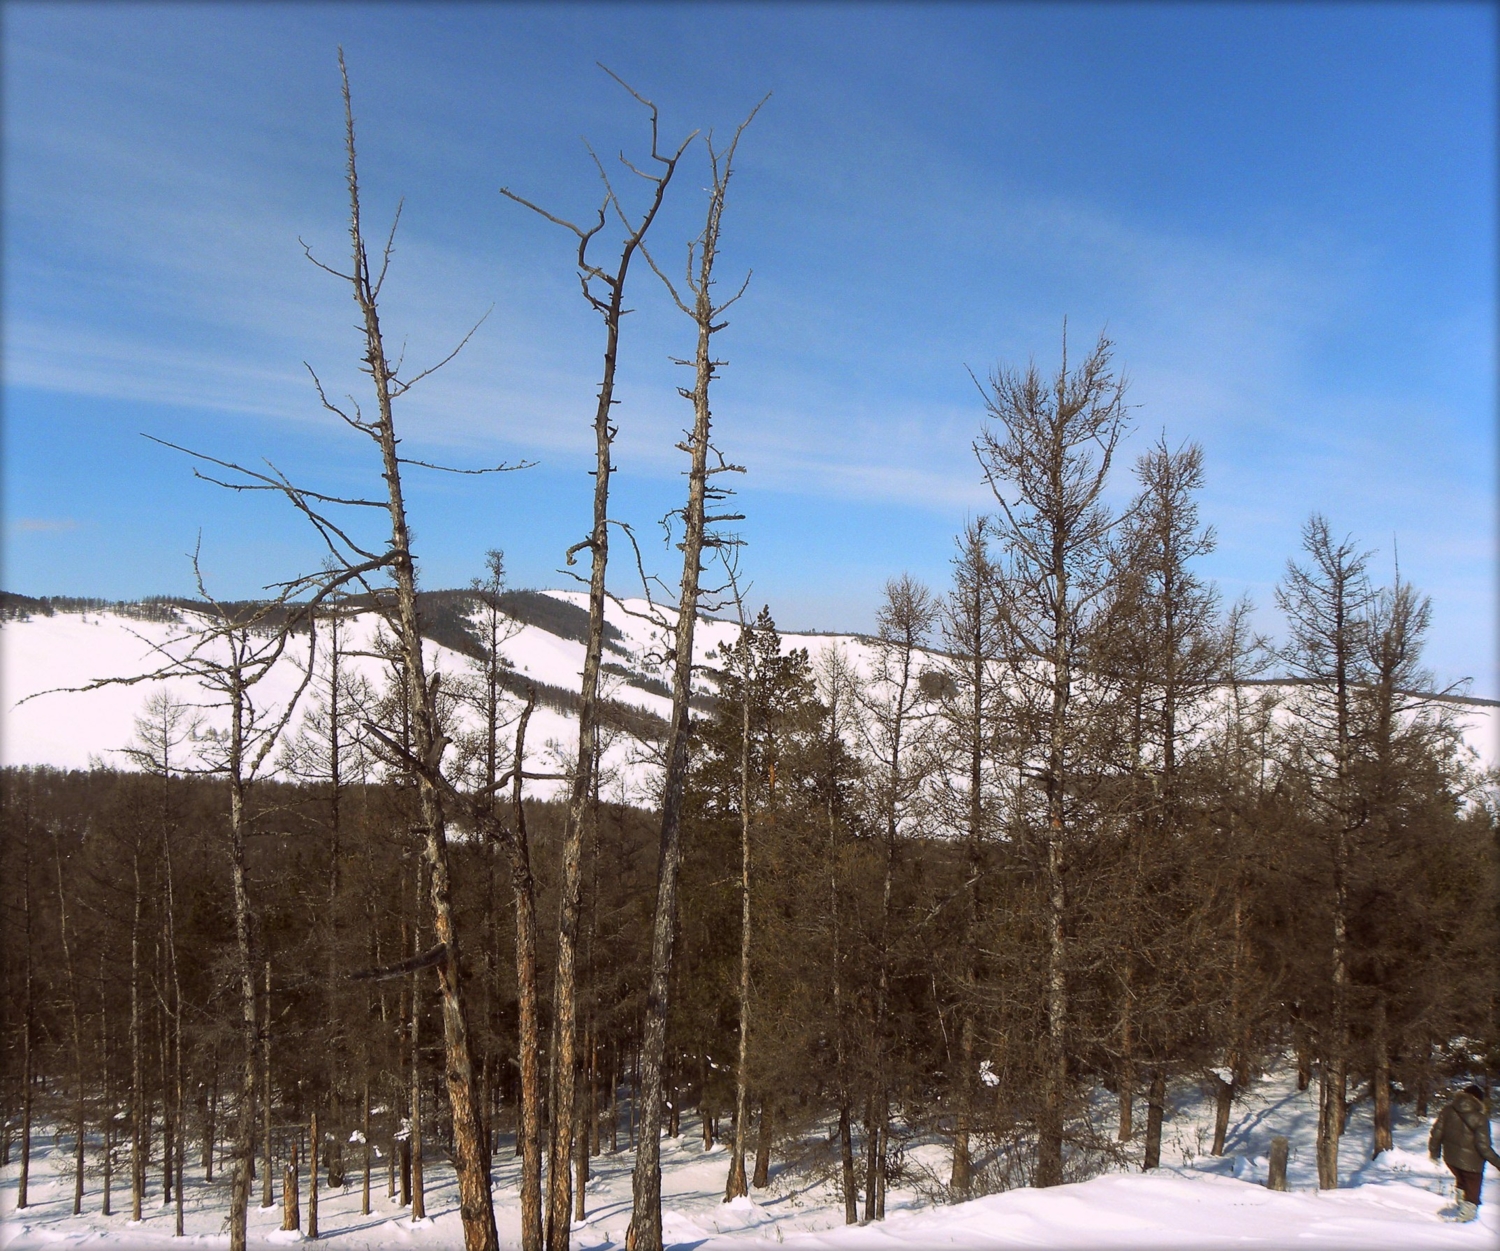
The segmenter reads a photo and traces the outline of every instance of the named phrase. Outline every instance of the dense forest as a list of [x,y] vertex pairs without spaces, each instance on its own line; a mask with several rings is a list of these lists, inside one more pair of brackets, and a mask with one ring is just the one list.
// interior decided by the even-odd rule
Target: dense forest
[[[377,1186],[423,1212],[423,1158],[452,1160],[471,1251],[496,1246],[488,1175],[496,1151],[521,1156],[525,1245],[563,1251],[597,1153],[635,1151],[634,1251],[661,1246],[659,1137],[681,1133],[684,1108],[729,1144],[725,1198],[765,1185],[772,1157],[823,1172],[841,1188],[847,1221],[879,1220],[908,1142],[936,1135],[952,1145],[945,1198],[1080,1179],[1118,1162],[1121,1142],[1143,1137],[1147,1168],[1159,1161],[1167,1082],[1198,1080],[1218,1098],[1217,1154],[1236,1098],[1256,1072],[1287,1057],[1319,1092],[1319,1181],[1336,1186],[1339,1153],[1388,1149],[1392,1100],[1426,1101],[1449,1076],[1499,1067],[1500,846],[1494,785],[1464,753],[1455,703],[1421,667],[1429,603],[1400,576],[1380,586],[1363,549],[1314,515],[1276,593],[1283,642],[1256,635],[1249,603],[1225,604],[1198,570],[1216,538],[1198,516],[1202,452],[1161,440],[1120,471],[1130,415],[1108,341],[1054,371],[996,369],[975,451],[996,506],[957,537],[948,589],[890,581],[866,662],[786,650],[767,611],[695,674],[693,629],[703,607],[740,608],[738,547],[708,400],[724,312],[713,271],[736,143],[708,148],[708,215],[673,298],[693,327],[686,501],[670,520],[684,568],[660,615],[671,642],[659,659],[671,720],[631,715],[602,695],[614,380],[627,275],[687,147],[658,149],[654,107],[642,208],[626,209],[609,182],[596,227],[562,226],[603,339],[592,528],[567,554],[589,558],[581,690],[540,692],[504,662],[508,593],[498,555],[473,590],[439,602],[420,596],[402,479],[395,411],[410,382],[386,353],[378,299],[390,252],[366,247],[346,80],[351,256],[348,272],[371,390],[363,409],[321,399],[380,460],[370,500],[327,496],[278,475],[198,456],[210,474],[290,503],[326,548],[322,564],[256,604],[198,600],[199,623],[151,676],[192,677],[218,719],[158,696],[144,702],[130,771],[8,770],[3,777],[4,1157],[21,1165],[43,1127],[75,1149],[75,1207],[180,1200],[186,1172],[228,1181],[231,1247],[244,1246],[246,1206],[279,1202],[315,1236],[317,1187]],[[528,717],[546,699],[576,716],[579,736],[558,802],[529,799]],[[380,613],[389,683],[377,690],[341,670],[339,620],[357,607]],[[633,734],[658,793],[645,807],[610,802],[597,765],[607,737]],[[432,673],[422,641],[461,618],[470,672]],[[258,699],[267,672],[309,656],[294,701]],[[1340,1144],[1350,1106],[1371,1099],[1374,1141]],[[624,233],[618,256],[596,258],[607,215]],[[1101,1123],[1093,1094],[1116,1093],[1119,1120]],[[349,508],[389,529],[372,537],[342,519]]]

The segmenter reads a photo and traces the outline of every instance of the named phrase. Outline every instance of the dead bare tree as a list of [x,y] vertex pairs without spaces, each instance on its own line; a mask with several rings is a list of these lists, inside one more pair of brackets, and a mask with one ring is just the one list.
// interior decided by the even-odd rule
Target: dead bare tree
[[[555,215],[504,187],[500,193],[576,235],[578,277],[585,301],[603,320],[605,335],[603,366],[594,423],[596,452],[593,523],[589,537],[567,550],[566,561],[571,566],[578,550],[590,550],[589,621],[579,706],[579,735],[562,848],[557,960],[554,984],[554,1108],[564,1111],[574,1108],[577,1060],[577,959],[583,887],[582,854],[591,790],[591,770],[598,753],[597,703],[605,617],[611,451],[617,429],[611,420],[624,298],[629,269],[661,207],[677,165],[696,133],[690,135],[669,155],[660,150],[657,107],[606,69],[650,113],[651,157],[657,172],[639,169],[621,155],[621,164],[645,180],[651,190],[648,206],[638,219],[628,217],[601,160],[590,150],[605,190],[594,223],[585,229]],[[546,1242],[549,1251],[566,1251],[572,1217],[570,1113],[558,1111],[550,1149]],[[613,211],[626,233],[615,269],[609,271],[589,260],[589,247]]]
[[714,267],[719,249],[723,214],[738,141],[761,106],[757,105],[740,125],[724,151],[714,148],[711,134],[706,141],[712,179],[704,229],[688,248],[685,283],[688,300],[646,254],[677,306],[693,320],[697,330],[693,388],[678,388],[694,407],[694,428],[679,448],[690,456],[688,501],[681,510],[683,566],[671,640],[673,671],[673,707],[667,745],[650,968],[641,1044],[641,1120],[633,1178],[633,1211],[626,1242],[631,1251],[660,1251],[662,1244],[660,1197],[660,1134],[663,1106],[663,1066],[681,851],[681,815],[687,771],[694,632],[698,612],[703,549],[722,544],[709,530],[711,525],[741,519],[737,514],[709,515],[708,504],[725,498],[727,492],[710,484],[712,476],[740,469],[718,457],[718,465],[709,467],[711,430],[710,387],[722,362],[713,358],[711,337],[726,327],[721,315],[744,293],[745,285],[724,303],[714,303]]

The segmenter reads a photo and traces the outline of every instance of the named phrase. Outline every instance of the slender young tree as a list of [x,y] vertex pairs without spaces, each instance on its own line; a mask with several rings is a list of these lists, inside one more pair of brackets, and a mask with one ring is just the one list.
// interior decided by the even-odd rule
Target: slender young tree
[[756,651],[745,614],[735,569],[729,568],[735,606],[741,629],[740,638],[726,660],[736,674],[740,689],[739,798],[741,870],[740,880],[741,924],[735,1112],[731,1161],[725,1189],[725,1203],[749,1193],[744,1161],[749,1117],[748,1098],[752,931],[751,874],[751,744],[752,692],[757,684]]
[[82,1213],[85,1172],[85,1081],[81,1016],[79,1008],[79,993],[69,933],[67,899],[64,878],[60,833],[55,825],[52,832],[55,871],[56,875],[59,936],[66,979],[69,1013],[70,1035],[74,1065],[74,1187],[72,1213],[76,1216]]
[[998,744],[1000,631],[996,603],[996,570],[989,553],[991,522],[985,517],[966,525],[954,562],[954,586],[940,608],[940,622],[946,660],[942,669],[946,679],[940,711],[938,757],[945,767],[938,800],[946,810],[945,823],[963,835],[965,852],[961,893],[964,953],[957,973],[958,1071],[952,1082],[956,1111],[949,1187],[955,1198],[968,1198],[972,1184],[971,1131],[978,1075],[976,1009],[981,978],[979,893],[985,844],[995,822],[995,765]]
[[848,744],[857,741],[863,731],[859,719],[859,678],[842,647],[822,652],[815,669],[818,696],[827,711],[818,780],[822,795],[826,828],[826,868],[828,892],[826,931],[828,936],[831,1024],[834,1041],[841,1185],[846,1225],[858,1223],[858,1197],[853,1157],[851,1080],[849,1069],[849,1041],[844,998],[844,941],[840,902],[843,889],[841,866],[844,837],[844,812],[849,771]]
[[873,679],[865,690],[866,744],[871,761],[871,798],[882,839],[882,884],[874,952],[876,987],[869,1043],[872,1052],[871,1083],[867,1095],[866,1181],[865,1220],[884,1218],[892,1076],[890,1005],[892,966],[893,891],[901,845],[920,808],[929,722],[920,680],[923,648],[937,620],[938,609],[928,589],[907,574],[886,583],[884,601],[877,611],[876,654]]

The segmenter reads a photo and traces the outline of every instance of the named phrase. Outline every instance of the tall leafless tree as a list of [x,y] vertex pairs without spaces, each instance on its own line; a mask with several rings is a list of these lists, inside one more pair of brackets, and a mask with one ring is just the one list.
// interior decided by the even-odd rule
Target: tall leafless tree
[[725,302],[714,302],[714,270],[720,247],[722,222],[738,141],[760,106],[755,107],[722,151],[714,147],[711,134],[706,141],[712,178],[705,227],[688,249],[684,292],[679,290],[652,261],[677,306],[692,319],[697,331],[693,387],[679,390],[693,405],[693,430],[679,447],[690,456],[688,499],[678,515],[682,524],[683,567],[672,628],[673,700],[662,793],[655,910],[653,915],[650,967],[641,1043],[640,1125],[633,1179],[633,1210],[626,1241],[632,1251],[662,1251],[659,1137],[663,1107],[663,1068],[681,850],[681,813],[687,773],[694,634],[699,604],[703,551],[718,542],[709,530],[715,524],[741,519],[736,514],[710,515],[708,506],[728,494],[710,483],[714,476],[739,469],[720,457],[710,466],[711,436],[710,387],[722,362],[713,358],[712,337],[727,326],[721,316],[743,293],[745,286]]

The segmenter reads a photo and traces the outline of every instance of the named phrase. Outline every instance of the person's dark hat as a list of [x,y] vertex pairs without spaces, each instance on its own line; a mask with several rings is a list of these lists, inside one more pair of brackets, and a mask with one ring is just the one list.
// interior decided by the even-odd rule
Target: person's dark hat
[[1471,1083],[1465,1087],[1463,1093],[1467,1093],[1482,1103],[1485,1099],[1485,1094],[1482,1088],[1476,1084]]

